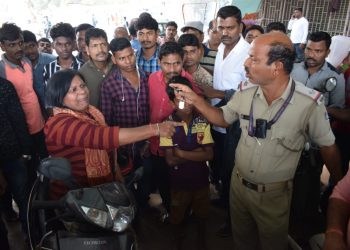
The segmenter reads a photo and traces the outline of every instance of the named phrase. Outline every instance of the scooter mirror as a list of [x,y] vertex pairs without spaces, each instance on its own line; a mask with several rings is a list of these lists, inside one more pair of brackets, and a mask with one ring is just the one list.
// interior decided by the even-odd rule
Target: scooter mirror
[[337,78],[331,77],[326,80],[324,88],[326,92],[330,92],[334,90],[337,85],[337,80],[335,79]]
[[71,173],[71,166],[69,161],[65,158],[57,158],[53,157],[51,158],[46,158],[41,161],[39,166],[38,169],[39,173],[50,179],[67,181],[71,179],[72,174]]

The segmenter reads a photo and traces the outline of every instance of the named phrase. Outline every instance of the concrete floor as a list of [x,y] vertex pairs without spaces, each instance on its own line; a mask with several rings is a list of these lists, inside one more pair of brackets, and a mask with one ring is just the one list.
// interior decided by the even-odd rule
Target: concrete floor
[[[162,223],[159,219],[159,213],[150,211],[147,216],[143,216],[137,229],[140,245],[140,250],[168,250],[173,249],[174,242],[169,225]],[[207,250],[233,250],[232,237],[223,238],[216,236],[216,232],[225,219],[225,214],[224,210],[212,206],[210,209],[210,216],[207,223],[206,238]],[[196,249],[196,226],[195,222],[190,220],[190,221],[186,223],[185,230],[185,236],[182,247],[183,250],[192,250]]]

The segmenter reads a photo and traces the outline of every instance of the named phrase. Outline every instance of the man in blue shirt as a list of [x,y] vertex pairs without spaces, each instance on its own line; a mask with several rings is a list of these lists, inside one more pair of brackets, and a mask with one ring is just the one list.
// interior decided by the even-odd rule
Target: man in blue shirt
[[138,18],[133,18],[132,20],[131,18],[128,28],[130,36],[130,41],[131,45],[135,52],[136,52],[141,49],[141,46],[138,40],[137,39],[137,32],[135,28],[135,26],[136,22],[137,24]]
[[23,30],[24,46],[24,53],[27,58],[31,61],[33,70],[33,86],[36,93],[38,97],[40,104],[43,109],[45,101],[44,93],[44,89],[43,70],[45,65],[55,60],[56,58],[55,56],[47,53],[39,52],[38,47],[38,43],[35,34],[27,30]]
[[142,13],[138,20],[136,24],[135,22],[135,27],[137,31],[137,38],[141,45],[141,49],[137,50],[137,63],[140,68],[148,75],[156,71],[160,70],[160,67],[158,63],[159,46],[157,43],[159,33],[158,28],[158,23],[152,16],[147,13]]

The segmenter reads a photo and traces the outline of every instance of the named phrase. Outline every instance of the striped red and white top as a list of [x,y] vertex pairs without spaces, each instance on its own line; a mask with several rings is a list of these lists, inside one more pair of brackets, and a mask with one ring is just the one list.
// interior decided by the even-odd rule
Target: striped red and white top
[[[53,157],[62,157],[66,158],[70,161],[72,169],[72,174],[79,185],[83,187],[89,186],[87,176],[85,165],[85,148],[96,149],[103,149],[109,151],[118,147],[119,143],[119,127],[98,126],[79,119],[69,114],[57,114],[56,116],[50,117],[45,126],[44,130],[46,137],[46,143],[49,153]],[[50,197],[56,199],[64,195],[69,189],[61,182],[54,181],[50,187]]]

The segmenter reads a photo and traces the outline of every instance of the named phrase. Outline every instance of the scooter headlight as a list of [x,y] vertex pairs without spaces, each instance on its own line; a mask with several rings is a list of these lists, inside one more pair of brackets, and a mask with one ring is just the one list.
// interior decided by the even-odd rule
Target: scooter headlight
[[81,206],[82,209],[88,218],[94,223],[104,228],[106,228],[107,225],[108,213],[105,211],[94,208],[87,207],[85,206]]
[[132,221],[134,217],[134,210],[132,206],[126,207],[119,206],[118,208],[112,207],[114,206],[107,205],[107,207],[109,211],[113,221],[113,231],[120,232],[124,231],[129,225]]

